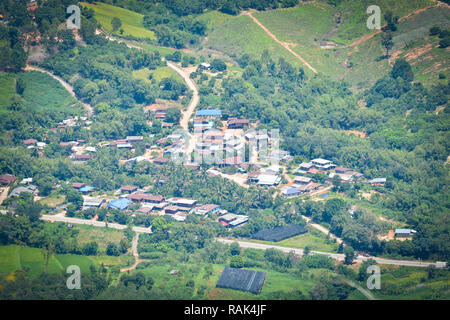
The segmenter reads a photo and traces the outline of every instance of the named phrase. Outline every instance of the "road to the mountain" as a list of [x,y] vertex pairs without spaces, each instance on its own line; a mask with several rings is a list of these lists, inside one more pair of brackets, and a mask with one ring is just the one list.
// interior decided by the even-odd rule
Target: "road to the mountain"
[[[369,256],[369,257],[358,255],[356,259],[354,259],[358,262],[366,261],[370,259],[375,260],[379,264],[384,264],[404,266],[419,267],[427,267],[433,265],[437,267],[441,267],[441,265],[436,262],[408,261],[410,260],[398,260],[381,258]],[[280,250],[286,253],[293,251],[294,253],[299,255],[303,255],[303,249],[297,248],[292,248],[272,245],[256,243],[244,241],[228,239],[221,238],[217,238],[217,241],[224,243],[230,244],[236,242],[243,248],[251,248],[264,250],[272,248]],[[310,251],[313,253],[326,255],[334,259],[338,260],[343,261],[345,257],[344,254],[322,252],[318,251]]]
[[[106,223],[102,221],[89,220],[76,218],[68,217],[57,215],[42,215],[40,219],[47,221],[54,222],[63,222],[73,224],[79,224],[90,225],[98,227],[105,227]],[[135,226],[131,228],[136,232],[139,233],[152,233],[151,228],[137,227]],[[108,228],[112,228],[120,230],[126,229],[128,225],[124,225],[115,223],[108,223]]]
[[91,105],[80,101],[75,95],[73,86],[60,77],[55,75],[52,73],[44,69],[35,66],[27,65],[26,64],[25,71],[35,71],[47,74],[49,75],[59,82],[72,96],[74,98],[78,101],[85,107],[88,116],[93,114],[93,109]]
[[251,12],[247,11],[248,12],[244,12],[244,14],[249,16],[259,27],[263,29],[266,34],[268,35],[275,41],[287,50],[304,64],[311,70],[315,73],[317,73],[317,70],[310,65],[307,61],[294,51],[290,48],[289,44],[281,41],[272,33],[258,20],[253,16]]

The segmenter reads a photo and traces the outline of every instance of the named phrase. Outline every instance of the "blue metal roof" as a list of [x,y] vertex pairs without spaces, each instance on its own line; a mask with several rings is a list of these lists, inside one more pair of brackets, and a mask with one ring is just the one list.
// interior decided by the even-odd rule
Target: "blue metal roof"
[[95,189],[95,187],[87,186],[83,187],[78,190],[81,192],[87,192],[91,191]]
[[221,110],[215,109],[204,109],[196,112],[196,116],[220,116],[221,114]]
[[107,207],[110,208],[121,210],[123,210],[127,208],[132,202],[132,201],[126,198],[120,198],[122,199],[114,200],[108,203]]

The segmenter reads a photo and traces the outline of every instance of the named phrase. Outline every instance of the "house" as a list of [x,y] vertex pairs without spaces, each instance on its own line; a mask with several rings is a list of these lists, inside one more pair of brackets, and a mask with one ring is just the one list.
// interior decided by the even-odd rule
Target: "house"
[[277,175],[267,174],[263,173],[263,174],[258,175],[258,182],[256,182],[260,185],[264,185],[271,186],[278,185],[281,181],[281,177]]
[[395,229],[395,237],[409,237],[413,236],[416,232],[415,230],[411,229]]
[[165,214],[174,214],[181,210],[180,209],[178,206],[174,205],[170,205],[166,207],[165,208]]
[[87,184],[83,183],[74,182],[73,184],[72,182],[72,187],[79,190],[81,188],[85,187],[86,185]]
[[212,214],[217,212],[221,210],[220,206],[215,204],[206,204],[195,208],[194,210],[193,208],[193,213],[200,215]]
[[351,169],[340,166],[339,166],[335,168],[335,172],[340,174],[344,174],[350,171],[352,171]]
[[143,136],[127,136],[126,139],[127,142],[130,143],[142,142],[143,140]]
[[164,128],[170,128],[175,126],[175,123],[172,123],[162,122],[161,127]]
[[154,163],[158,165],[164,165],[168,163],[169,161],[169,159],[167,158],[157,158],[153,160]]
[[182,212],[178,212],[172,215],[173,220],[174,219],[180,222],[186,221],[185,220],[187,216],[187,214]]
[[80,188],[79,187],[79,191],[84,194],[86,194],[96,189],[95,188],[95,187],[88,186],[84,186]]
[[222,113],[221,110],[217,109],[203,109],[196,112],[196,117],[213,118],[221,117]]
[[139,193],[135,193],[127,195],[126,198],[134,202],[142,202],[156,204],[163,202],[165,198],[163,196],[159,195],[154,195],[138,192]]
[[239,215],[231,213],[226,213],[228,214],[223,215],[218,218],[218,221],[224,226],[230,228],[236,227],[244,224],[248,221],[248,217],[243,215]]
[[227,122],[227,128],[230,129],[241,129],[245,127],[249,126],[250,122],[248,119],[241,119],[233,118],[229,118]]
[[295,176],[294,179],[294,183],[297,184],[302,185],[306,185],[312,182],[312,178],[307,177],[303,176]]
[[328,170],[332,169],[333,168],[337,166],[333,164],[332,163],[332,162],[328,160],[320,158],[315,158],[317,159],[313,159],[311,162],[317,169]]
[[310,184],[297,187],[297,191],[298,190],[303,193],[307,193],[313,191],[314,191],[320,188],[321,184],[317,183],[310,183]]
[[92,208],[98,208],[102,206],[102,204],[106,201],[103,199],[91,198],[89,199],[84,199],[83,206],[83,210],[86,210]]
[[136,213],[134,214],[148,214],[152,211],[153,207],[154,206],[150,206],[146,205],[147,206],[143,206],[134,212]]
[[296,188],[287,186],[288,187],[284,187],[281,192],[282,196],[282,197],[287,198],[294,197],[302,194],[302,192]]
[[282,150],[279,151],[271,153],[271,160],[280,162],[288,163],[293,160],[293,158],[289,153],[289,152]]
[[33,178],[25,178],[23,179],[18,183],[23,184],[29,184],[33,182]]
[[24,145],[28,146],[35,145],[38,141],[35,139],[27,139],[23,141]]
[[119,149],[132,149],[133,147],[133,145],[129,143],[122,143],[124,144],[120,143],[122,144],[118,144],[115,146]]
[[16,177],[10,174],[2,174],[4,175],[0,175],[0,184],[3,185],[8,185],[12,184],[16,182]]
[[89,146],[84,149],[86,152],[90,152],[95,153],[97,152],[96,148],[91,146]]
[[386,178],[376,178],[369,181],[369,183],[373,186],[380,186],[384,187],[386,183]]
[[280,166],[276,165],[272,165],[268,167],[265,170],[266,173],[273,174],[279,174],[281,169]]
[[204,62],[200,64],[199,67],[201,69],[205,70],[209,70],[211,67],[212,66],[208,63]]
[[114,200],[108,203],[107,207],[110,208],[120,210],[125,210],[132,202],[132,201],[126,198],[119,198],[121,199]]
[[125,186],[123,186],[119,189],[121,193],[131,193],[137,191],[138,187],[137,186],[127,185]]
[[180,207],[188,208],[192,208],[197,202],[197,200],[182,198],[174,197],[176,198],[171,198],[167,200],[168,202]]
[[312,162],[305,163],[307,162],[303,162],[303,164],[302,162],[297,170],[298,171],[302,171],[306,172],[315,166],[314,165],[314,164],[310,163]]
[[22,187],[24,186],[17,187],[10,193],[9,197],[13,197],[20,196],[21,193],[28,193],[35,194],[36,190],[37,192],[37,187],[33,185],[29,185],[28,187]]
[[334,177],[334,176],[338,176],[341,180],[343,182],[351,182],[353,180],[353,176],[348,174],[338,173],[330,173],[329,176],[332,180]]

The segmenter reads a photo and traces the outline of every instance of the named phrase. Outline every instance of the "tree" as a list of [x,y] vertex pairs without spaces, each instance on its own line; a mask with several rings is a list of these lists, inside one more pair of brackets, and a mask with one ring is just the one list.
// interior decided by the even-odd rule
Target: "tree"
[[122,254],[125,254],[128,250],[129,246],[129,242],[128,242],[127,238],[122,238],[119,243],[119,249]]
[[352,264],[354,259],[355,259],[356,255],[354,249],[350,246],[345,246],[343,250],[344,256],[345,254],[344,262],[345,264],[350,265]]
[[382,33],[381,38],[381,42],[382,46],[386,49],[386,57],[389,57],[389,51],[393,46],[392,35],[391,31],[388,30],[388,31]]
[[122,22],[120,18],[114,17],[113,19],[112,17],[111,23],[113,30],[113,32],[117,31],[122,25]]
[[245,265],[244,264],[242,256],[238,255],[234,255],[236,256],[233,256],[230,262],[230,267],[237,268],[241,268]]
[[116,244],[114,243],[109,242],[107,245],[106,252],[107,255],[112,256],[119,256],[120,254],[119,250]]
[[307,246],[305,247],[303,252],[304,256],[307,256],[310,252],[311,251],[309,246]]
[[22,96],[24,91],[26,87],[26,85],[22,78],[17,78],[16,81],[16,92],[17,94]]
[[394,79],[396,79],[399,77],[405,80],[411,82],[414,78],[414,74],[410,65],[405,59],[401,58],[400,58],[395,61],[391,74]]
[[226,65],[222,60],[218,59],[214,59],[211,63],[211,67],[212,69],[220,72],[226,70],[227,66]]
[[230,247],[230,251],[231,255],[236,256],[234,255],[239,255],[241,253],[241,249],[238,243],[236,242],[232,242],[234,243],[231,243]]
[[181,118],[181,113],[180,109],[176,108],[171,108],[167,110],[166,113],[165,121],[170,123],[174,123],[178,124]]
[[98,251],[98,246],[97,242],[94,241],[86,243],[82,248],[82,251],[84,255],[96,255]]

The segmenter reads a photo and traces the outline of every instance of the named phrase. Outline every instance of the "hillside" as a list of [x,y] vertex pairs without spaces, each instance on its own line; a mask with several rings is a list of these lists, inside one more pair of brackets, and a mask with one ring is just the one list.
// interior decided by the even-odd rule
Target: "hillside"
[[[428,37],[428,29],[434,26],[450,27],[450,8],[444,4],[426,0],[406,1],[385,1],[342,1],[337,7],[330,5],[325,1],[303,3],[293,8],[272,10],[251,13],[257,20],[281,41],[306,60],[309,64],[320,72],[334,79],[343,79],[349,82],[354,88],[359,90],[367,87],[383,75],[387,73],[395,57],[402,56],[412,61],[417,78],[426,82],[430,79],[436,80],[438,73],[448,74],[448,49],[437,48],[437,37],[432,38]],[[242,15],[212,20],[216,15],[208,13],[203,16],[211,16],[208,36],[202,44],[202,49],[207,48],[235,58],[245,53],[258,56],[266,49],[276,56],[281,57],[298,66],[305,65],[271,38],[247,16]],[[392,57],[389,61],[381,58],[384,54],[379,32],[367,29],[365,22],[368,16],[365,12],[365,8],[372,4],[380,5],[382,13],[389,10],[396,16],[400,17],[397,30],[393,35],[394,44]],[[245,34],[238,31],[245,29]],[[381,24],[385,24],[384,17]]]

